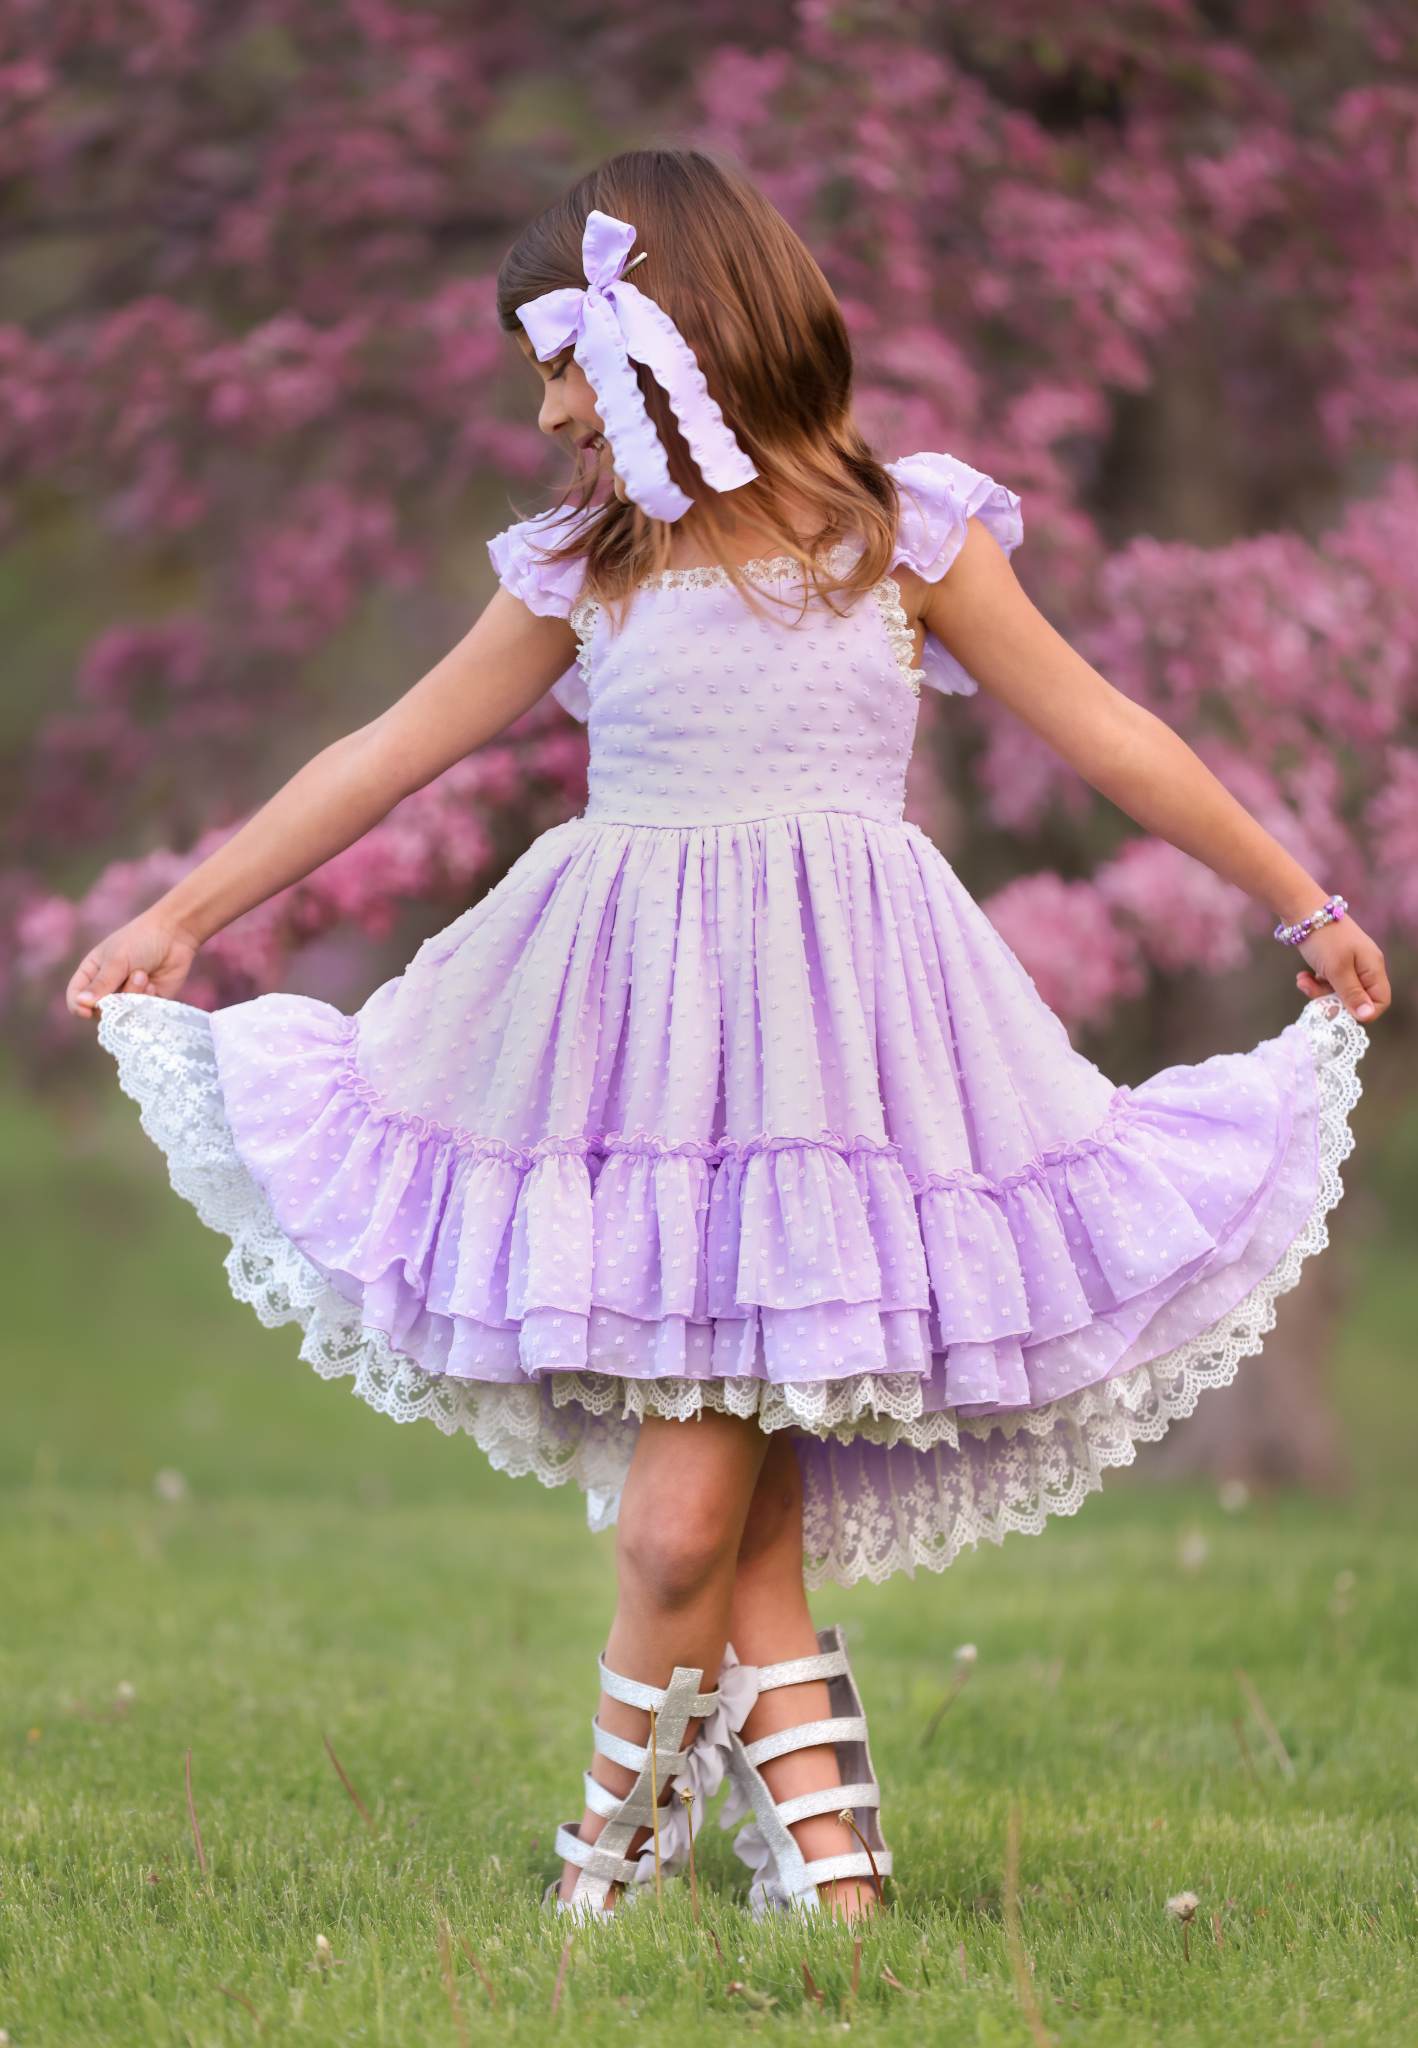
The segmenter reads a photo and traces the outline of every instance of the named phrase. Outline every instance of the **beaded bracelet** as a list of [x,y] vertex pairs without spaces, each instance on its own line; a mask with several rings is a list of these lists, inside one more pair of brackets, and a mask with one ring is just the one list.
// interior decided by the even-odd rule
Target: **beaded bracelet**
[[1282,921],[1276,925],[1273,936],[1282,943],[1297,945],[1319,928],[1342,917],[1349,906],[1342,896],[1335,895],[1327,899],[1320,907],[1298,922],[1287,925]]

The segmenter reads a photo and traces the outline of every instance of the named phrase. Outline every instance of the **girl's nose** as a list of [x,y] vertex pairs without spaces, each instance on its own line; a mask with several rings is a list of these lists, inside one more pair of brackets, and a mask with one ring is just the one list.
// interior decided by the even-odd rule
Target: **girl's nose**
[[548,435],[555,435],[568,421],[569,415],[564,402],[550,384],[545,388],[538,418],[539,431]]

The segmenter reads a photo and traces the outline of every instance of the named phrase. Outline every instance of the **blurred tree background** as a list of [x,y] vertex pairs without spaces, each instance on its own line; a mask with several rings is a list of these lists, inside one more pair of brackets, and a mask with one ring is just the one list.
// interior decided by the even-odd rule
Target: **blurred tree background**
[[[0,992],[21,1075],[70,1104],[102,1084],[61,990],[81,951],[204,855],[314,749],[381,709],[461,635],[491,585],[482,540],[552,489],[524,363],[493,318],[492,276],[517,227],[600,155],[637,143],[699,143],[741,161],[809,241],[844,303],[859,353],[859,417],[881,454],[947,448],[1020,491],[1027,525],[1019,575],[1059,628],[1122,689],[1164,717],[1385,946],[1399,998],[1365,1061],[1364,1088],[1385,1116],[1410,1092],[1412,1010],[1404,995],[1418,923],[1418,264],[1418,16],[1384,0],[1098,0],[1086,7],[1001,0],[988,9],[893,0],[450,6],[443,0],[233,0],[218,10],[187,0],[0,0],[0,583],[11,633],[0,751],[5,824]],[[910,809],[960,871],[1087,1052],[1120,1080],[1253,1043],[1289,1022],[1300,1002],[1263,910],[1108,805],[985,697],[924,702]],[[584,796],[584,734],[548,700],[325,867],[212,941],[184,995],[207,1006],[291,986],[351,1007]],[[1241,1477],[1341,1481],[1324,1388],[1345,1269],[1314,1261],[1268,1350],[1153,1458]]]

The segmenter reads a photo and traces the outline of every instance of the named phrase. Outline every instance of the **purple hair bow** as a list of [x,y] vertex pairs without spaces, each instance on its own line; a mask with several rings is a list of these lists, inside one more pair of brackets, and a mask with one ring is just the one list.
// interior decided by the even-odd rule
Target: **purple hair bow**
[[547,361],[570,347],[594,390],[605,434],[628,497],[649,516],[673,522],[694,503],[672,480],[663,446],[646,409],[631,359],[645,365],[665,392],[699,470],[715,491],[729,491],[752,481],[759,474],[726,423],[686,342],[665,311],[622,275],[638,231],[630,224],[593,208],[586,219],[581,249],[587,287],[555,289],[517,308],[538,360]]

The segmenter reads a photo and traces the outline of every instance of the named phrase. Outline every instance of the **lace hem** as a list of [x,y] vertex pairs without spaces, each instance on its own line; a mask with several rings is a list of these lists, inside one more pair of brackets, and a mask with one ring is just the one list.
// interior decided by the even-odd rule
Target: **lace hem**
[[[361,1324],[357,1310],[281,1230],[262,1191],[236,1153],[224,1106],[207,1012],[121,993],[102,998],[97,1038],[116,1060],[120,1085],[139,1105],[141,1127],[166,1156],[171,1185],[231,1246],[224,1263],[232,1291],[270,1328],[297,1321],[304,1333],[299,1355],[325,1378],[350,1378],[358,1397],[394,1420],[430,1419],[442,1432],[470,1434],[497,1470],[558,1486],[572,1479],[585,1490],[593,1529],[613,1522],[640,1419],[650,1413],[684,1421],[707,1408],[756,1418],[765,1430],[790,1428],[829,1450],[808,1466],[805,1513],[809,1585],[885,1580],[899,1570],[943,1569],[965,1546],[1041,1530],[1049,1516],[1073,1513],[1101,1484],[1104,1470],[1133,1462],[1138,1443],[1158,1440],[1211,1387],[1227,1384],[1275,1324],[1277,1300],[1297,1283],[1305,1259],[1328,1244],[1327,1215],[1343,1194],[1339,1168],[1354,1146],[1348,1118],[1362,1091],[1356,1070],[1368,1037],[1335,997],[1315,999],[1302,1013],[1319,1084],[1318,1182],[1310,1214],[1276,1266],[1216,1323],[1159,1359],[1035,1409],[983,1417],[922,1410],[921,1382],[913,1375],[869,1373],[794,1386],[751,1380],[625,1380],[594,1372],[549,1372],[534,1384],[498,1385],[427,1374],[394,1348],[385,1332]],[[910,1475],[853,1472],[851,1500],[833,1466],[865,1445],[916,1455]]]

